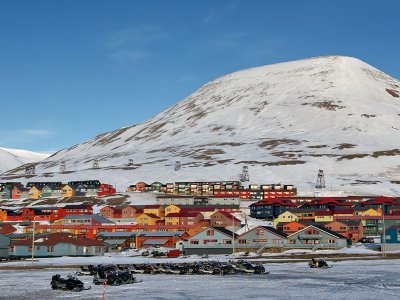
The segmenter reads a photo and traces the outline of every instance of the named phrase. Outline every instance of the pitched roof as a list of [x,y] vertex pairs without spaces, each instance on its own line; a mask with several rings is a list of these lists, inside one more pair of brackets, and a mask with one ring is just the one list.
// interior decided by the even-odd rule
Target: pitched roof
[[348,239],[342,235],[337,233],[322,226],[314,225],[309,225],[315,227],[323,231],[327,232],[327,233],[337,237],[338,238]]
[[138,234],[135,232],[102,232],[98,234],[97,237],[102,237],[107,238],[107,237],[111,238],[120,237],[124,237],[128,238],[129,237],[135,236]]
[[226,235],[231,237],[234,236],[234,238],[238,237],[238,235],[227,229],[223,227],[210,227],[206,229],[206,230],[210,228],[212,228]]
[[285,238],[286,236],[287,238],[287,234],[270,226],[260,226],[262,227],[266,230],[267,230],[275,234]]
[[92,208],[92,205],[84,204],[81,204],[77,205],[66,205],[62,208],[69,209],[83,209]]
[[149,239],[145,241],[144,240],[143,245],[163,245],[168,242],[168,239]]
[[141,232],[136,232],[137,236],[152,237],[176,237],[180,236],[186,232],[177,231],[179,232],[168,232],[160,231],[156,232],[148,231],[145,231]]
[[105,224],[113,224],[115,223],[106,218],[100,215],[91,214],[89,215],[68,215],[63,218],[63,219],[80,220],[89,219],[93,219],[100,223]]
[[[67,233],[51,233],[53,234],[43,235],[40,237],[35,237],[35,245],[39,245],[52,246],[56,245],[60,243],[68,243],[73,244],[79,246],[104,246],[103,242],[87,238],[82,238],[76,235],[71,234]],[[19,245],[24,246],[32,246],[32,237],[24,240],[11,240],[11,246],[15,246]]]

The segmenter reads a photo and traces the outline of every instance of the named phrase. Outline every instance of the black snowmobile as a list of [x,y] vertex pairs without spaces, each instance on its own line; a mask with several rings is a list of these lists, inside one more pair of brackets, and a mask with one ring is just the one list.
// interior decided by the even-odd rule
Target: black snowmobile
[[77,276],[91,276],[96,274],[97,272],[97,267],[92,265],[87,265],[89,266],[81,266],[81,270],[77,270],[76,273]]
[[85,288],[83,282],[77,278],[71,275],[68,275],[66,279],[61,277],[58,273],[57,275],[52,276],[51,285],[52,289],[56,290],[57,289],[71,291],[79,292],[83,290],[87,290],[91,289],[91,287]]
[[143,280],[138,280],[134,277],[132,276],[131,272],[127,269],[123,271],[119,271],[115,266],[98,266],[97,270],[97,274],[94,275],[93,282],[96,285],[104,284],[116,286],[124,284],[129,284],[141,282]]
[[333,266],[329,266],[325,260],[323,259],[317,259],[313,258],[309,263],[309,267],[312,268],[319,268],[323,269],[330,268]]

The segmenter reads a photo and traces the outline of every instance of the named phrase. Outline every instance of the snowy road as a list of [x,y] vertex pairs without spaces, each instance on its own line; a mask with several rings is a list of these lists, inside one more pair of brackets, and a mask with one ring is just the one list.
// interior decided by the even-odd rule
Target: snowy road
[[[107,286],[106,299],[269,299],[400,299],[400,278],[399,274],[400,260],[374,260],[372,261],[346,261],[332,263],[333,268],[322,270],[308,268],[307,263],[294,263],[266,264],[265,266],[271,273],[267,275],[243,275],[221,276],[193,275],[141,275],[137,277],[143,279],[143,283],[114,287]],[[103,286],[96,286],[91,283],[92,277],[79,277],[87,285],[91,285],[93,289],[77,293],[51,290],[49,283],[52,275],[58,273],[64,276],[74,271],[70,269],[45,269],[41,270],[9,271],[2,270],[0,277],[0,299],[68,299],[72,298],[83,299],[102,299]]]

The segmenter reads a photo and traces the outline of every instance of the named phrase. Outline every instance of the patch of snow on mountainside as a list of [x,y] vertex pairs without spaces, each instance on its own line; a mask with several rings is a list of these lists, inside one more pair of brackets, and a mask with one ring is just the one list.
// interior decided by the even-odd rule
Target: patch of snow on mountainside
[[5,148],[0,147],[0,174],[4,172],[22,165],[29,163],[37,162],[42,160],[48,157],[50,155],[25,150]]
[[[325,170],[327,189],[367,194],[396,194],[400,192],[400,147],[398,143],[400,135],[400,81],[355,58],[339,56],[327,56],[271,65],[238,71],[212,80],[188,97],[147,121],[142,123],[103,134],[83,143],[61,150],[37,165],[37,180],[51,178],[63,181],[96,178],[123,188],[138,181],[161,182],[207,180],[237,180],[243,164],[249,166],[251,182],[296,184],[300,191],[313,191],[318,169]],[[18,168],[4,174],[10,178],[23,177],[23,168]],[[181,161],[182,170],[174,171],[175,161]],[[66,170],[60,174],[60,165],[65,162]],[[94,160],[98,160],[99,168],[93,168]]]

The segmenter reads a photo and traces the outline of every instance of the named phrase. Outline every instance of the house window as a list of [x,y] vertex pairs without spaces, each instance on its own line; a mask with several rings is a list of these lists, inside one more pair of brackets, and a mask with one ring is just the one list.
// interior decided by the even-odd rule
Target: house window
[[192,240],[191,239],[190,244],[197,244],[195,245],[199,244],[199,241],[197,240]]
[[223,244],[232,244],[232,240],[223,240]]
[[340,229],[341,230],[346,230],[346,227],[341,226]]
[[264,230],[262,229],[257,229],[256,234],[257,235],[264,235]]
[[329,239],[328,242],[329,244],[333,244],[337,241],[333,239]]
[[211,230],[207,230],[207,236],[214,236],[214,230],[210,229]]
[[238,240],[239,244],[246,244],[247,242],[247,240],[245,239],[240,239]]
[[54,246],[48,246],[47,248],[47,252],[49,252],[53,253],[54,251]]
[[296,244],[296,240],[294,239],[289,239],[289,244]]

